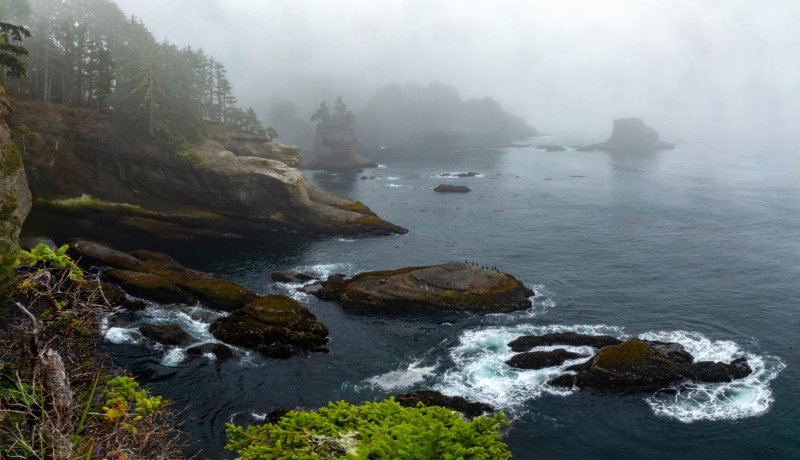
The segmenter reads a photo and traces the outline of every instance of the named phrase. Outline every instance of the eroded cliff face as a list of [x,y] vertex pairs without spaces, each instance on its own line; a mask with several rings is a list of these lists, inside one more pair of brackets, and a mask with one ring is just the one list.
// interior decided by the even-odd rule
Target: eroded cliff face
[[31,209],[31,196],[23,165],[23,155],[20,147],[13,141],[7,121],[9,107],[5,95],[5,88],[0,84],[0,254],[16,250],[19,246],[19,236],[22,225]]
[[94,112],[44,107],[26,102],[16,116],[41,135],[27,147],[26,165],[34,198],[37,204],[59,210],[99,219],[162,238],[224,237],[236,238],[248,233],[275,230],[314,235],[348,235],[406,233],[405,229],[384,221],[360,203],[313,187],[295,166],[299,163],[299,152],[290,147],[273,143],[261,137],[223,131],[214,132],[203,142],[190,150],[176,154],[165,152],[150,143],[119,137],[107,116]]
[[355,129],[355,122],[352,116],[335,115],[329,119],[321,121],[317,127],[314,142],[314,147],[310,158],[303,163],[303,167],[311,169],[344,170],[354,170],[377,166],[377,164],[363,157],[358,153],[357,144],[358,144]]

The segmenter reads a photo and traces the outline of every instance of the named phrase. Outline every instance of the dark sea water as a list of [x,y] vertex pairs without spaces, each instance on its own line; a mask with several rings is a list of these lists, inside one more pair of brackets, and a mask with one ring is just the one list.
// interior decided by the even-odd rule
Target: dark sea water
[[[350,240],[305,241],[293,239],[244,243],[161,246],[185,264],[243,284],[260,293],[289,293],[306,305],[330,328],[330,353],[273,360],[240,352],[236,359],[221,363],[205,358],[187,361],[181,351],[147,347],[134,328],[140,321],[178,321],[199,341],[209,337],[204,308],[177,310],[152,306],[141,316],[109,318],[107,348],[114,358],[133,372],[153,391],[167,396],[192,419],[187,427],[211,458],[223,456],[225,422],[250,423],[274,407],[317,407],[330,400],[365,401],[419,388],[431,388],[494,404],[513,420],[505,437],[516,459],[621,458],[800,458],[800,157],[795,145],[682,142],[675,150],[645,155],[614,155],[597,152],[542,152],[529,147],[464,152],[388,151],[373,152],[383,167],[365,171],[372,179],[308,172],[309,178],[322,187],[362,200],[381,216],[411,230],[408,235]],[[505,344],[520,334],[563,330],[677,340],[698,358],[728,361],[746,355],[756,372],[747,379],[729,384],[693,386],[676,395],[601,395],[578,391],[556,391],[544,383],[559,370],[521,371],[502,364],[511,354]],[[294,292],[295,286],[272,285],[268,275],[275,270],[303,270],[325,275],[453,261],[476,261],[514,275],[536,291],[533,310],[503,315],[412,318],[362,316],[344,313],[338,305]],[[470,194],[436,194],[431,189],[440,182],[471,186]],[[479,171],[479,178],[442,178],[440,173]]]

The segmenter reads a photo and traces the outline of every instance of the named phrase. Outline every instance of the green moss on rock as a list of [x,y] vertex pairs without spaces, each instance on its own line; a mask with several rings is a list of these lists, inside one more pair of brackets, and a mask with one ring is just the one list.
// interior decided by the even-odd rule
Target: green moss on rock
[[637,339],[632,339],[621,344],[602,348],[598,353],[594,361],[594,366],[601,369],[620,371],[628,371],[646,366],[655,355],[655,353],[644,341]]
[[183,290],[188,292],[209,307],[230,311],[234,310],[243,306],[257,297],[253,292],[235,283],[229,281],[203,276],[194,276],[188,275],[176,280],[175,284]]

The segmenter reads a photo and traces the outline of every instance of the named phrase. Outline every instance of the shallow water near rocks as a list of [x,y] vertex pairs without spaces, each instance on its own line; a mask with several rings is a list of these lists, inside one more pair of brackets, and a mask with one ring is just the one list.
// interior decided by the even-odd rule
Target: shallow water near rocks
[[[223,363],[203,356],[187,361],[180,350],[151,345],[133,329],[142,320],[168,321],[172,313],[197,344],[209,339],[205,325],[214,315],[154,305],[142,312],[109,318],[106,347],[115,360],[139,376],[150,390],[167,395],[191,420],[187,427],[208,457],[224,457],[225,422],[256,423],[259,416],[276,407],[316,407],[330,400],[364,401],[419,388],[433,388],[496,405],[514,420],[505,436],[516,459],[578,458],[800,458],[796,427],[800,425],[800,350],[795,347],[800,335],[800,164],[794,145],[744,145],[683,142],[673,151],[644,155],[611,155],[600,152],[546,152],[527,147],[450,153],[434,158],[425,150],[407,150],[397,159],[374,157],[383,167],[362,174],[380,176],[368,181],[341,174],[306,173],[319,186],[362,200],[383,218],[410,229],[408,235],[376,238],[305,241],[299,239],[210,245],[175,244],[163,247],[184,264],[242,283],[260,293],[287,293],[305,304],[330,328],[330,352],[272,361],[238,349],[234,358]],[[545,384],[560,369],[520,370],[503,365],[512,354],[505,344],[520,335],[564,331],[678,341],[699,359],[727,361],[745,355],[755,371],[750,377],[730,384],[689,386],[676,391],[639,395],[611,395],[552,388]],[[274,285],[268,275],[275,270],[298,270],[323,275],[465,260],[502,269],[536,290],[533,309],[509,314],[404,318],[352,315],[335,305],[295,291],[296,285]],[[444,195],[431,191],[439,182],[470,186],[470,194]],[[442,176],[467,171],[480,172],[477,177]],[[571,347],[571,351],[590,356],[588,347]]]

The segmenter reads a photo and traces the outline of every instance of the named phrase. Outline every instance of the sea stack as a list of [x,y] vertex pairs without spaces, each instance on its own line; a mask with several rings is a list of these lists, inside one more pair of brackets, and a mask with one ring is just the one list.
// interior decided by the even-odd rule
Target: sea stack
[[311,118],[311,122],[317,122],[313,150],[309,159],[303,162],[303,167],[310,169],[341,170],[357,170],[377,166],[377,164],[364,158],[358,153],[355,126],[355,117],[339,96],[336,100],[333,115],[328,109],[327,104],[323,101],[317,111]]
[[670,150],[674,148],[674,144],[662,141],[659,141],[658,133],[652,128],[644,124],[643,120],[639,118],[623,118],[614,120],[614,127],[611,136],[606,142],[594,144],[582,147],[577,150],[582,151],[595,151],[599,150],[617,153],[643,153],[652,152],[660,150]]

